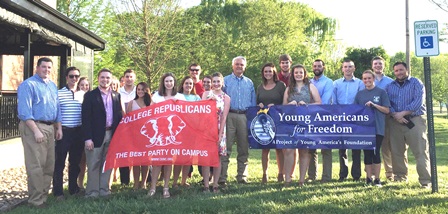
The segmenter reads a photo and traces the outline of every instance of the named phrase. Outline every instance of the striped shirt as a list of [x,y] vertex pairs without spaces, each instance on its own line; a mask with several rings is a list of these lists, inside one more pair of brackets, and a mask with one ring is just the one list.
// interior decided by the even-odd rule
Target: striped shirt
[[235,110],[245,111],[249,107],[256,106],[256,98],[254,86],[253,82],[249,78],[244,76],[238,77],[232,73],[224,78],[225,88],[225,93],[229,95],[231,99],[230,109]]
[[18,115],[19,119],[23,121],[30,120],[36,120],[52,122],[61,122],[61,114],[57,97],[57,88],[55,84],[51,81],[44,81],[37,73],[23,82],[19,85],[17,94],[18,98]]
[[395,80],[386,87],[386,91],[390,99],[391,106],[390,110],[393,114],[395,112],[408,111],[413,111],[412,116],[422,115],[426,114],[426,105],[424,104],[425,94],[425,89],[423,83],[418,79],[410,76],[405,80],[403,85],[401,85]]
[[59,90],[58,91],[58,96],[61,110],[62,122],[62,126],[72,128],[81,126],[82,120],[81,114],[82,104],[79,100],[75,99],[74,94],[74,92],[70,90],[66,87],[63,88]]
[[362,81],[354,76],[351,80],[348,80],[343,77],[342,78],[335,80],[333,84],[334,87],[333,92],[333,104],[353,104],[357,92],[363,90],[365,87]]

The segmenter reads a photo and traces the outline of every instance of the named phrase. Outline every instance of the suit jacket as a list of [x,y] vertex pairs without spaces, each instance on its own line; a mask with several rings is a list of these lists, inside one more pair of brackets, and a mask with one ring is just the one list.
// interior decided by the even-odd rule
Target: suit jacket
[[[106,123],[106,114],[103,101],[101,95],[99,88],[97,88],[91,91],[90,91],[85,94],[84,99],[82,106],[82,122],[83,140],[85,141],[91,139],[94,143],[94,147],[101,147],[103,142],[106,130],[105,131]],[[113,112],[112,133],[114,132],[120,122],[122,118],[122,112],[120,96],[119,92],[112,91],[111,95],[112,97],[113,108]]]

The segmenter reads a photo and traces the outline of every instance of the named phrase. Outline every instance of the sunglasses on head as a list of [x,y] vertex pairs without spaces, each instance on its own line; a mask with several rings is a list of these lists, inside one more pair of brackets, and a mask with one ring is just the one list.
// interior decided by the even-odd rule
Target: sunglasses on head
[[190,69],[190,71],[199,71],[199,69]]
[[79,75],[69,75],[68,74],[69,78],[73,79],[74,78],[79,78],[81,76]]

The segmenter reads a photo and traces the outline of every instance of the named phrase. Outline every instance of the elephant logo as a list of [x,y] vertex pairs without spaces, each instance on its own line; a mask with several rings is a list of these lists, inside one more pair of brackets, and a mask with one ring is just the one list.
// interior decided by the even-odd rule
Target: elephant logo
[[140,133],[145,136],[149,139],[149,144],[145,146],[149,148],[155,146],[166,146],[171,144],[178,145],[182,143],[176,140],[176,136],[185,128],[186,124],[179,116],[175,115],[170,115],[148,120],[141,128]]

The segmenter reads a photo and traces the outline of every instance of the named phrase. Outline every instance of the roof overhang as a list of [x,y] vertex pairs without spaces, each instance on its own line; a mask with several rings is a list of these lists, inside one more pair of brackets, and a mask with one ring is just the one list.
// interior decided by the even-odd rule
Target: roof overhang
[[37,23],[50,30],[69,38],[74,41],[82,44],[94,50],[104,50],[106,41],[95,34],[59,12],[46,4],[39,0],[27,1],[29,0],[0,0],[0,6],[18,15]]

